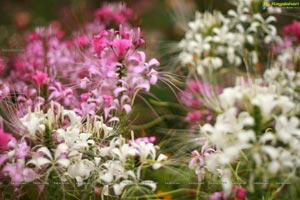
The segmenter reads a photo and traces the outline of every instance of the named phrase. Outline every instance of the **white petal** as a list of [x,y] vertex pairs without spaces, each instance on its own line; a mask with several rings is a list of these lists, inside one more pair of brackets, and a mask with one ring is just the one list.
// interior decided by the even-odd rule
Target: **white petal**
[[113,177],[111,173],[107,173],[105,174],[101,176],[100,175],[100,179],[106,182],[107,183],[111,183],[113,181]]
[[115,184],[114,183],[113,188],[115,195],[121,195],[123,188],[121,184]]
[[41,157],[36,159],[35,159],[28,162],[27,164],[34,164],[36,167],[41,168],[39,167],[43,166],[47,164],[50,164],[51,162],[51,161],[45,158]]
[[51,153],[47,147],[42,147],[38,149],[37,152],[40,153],[40,152],[44,154],[49,158],[52,160],[53,159]]
[[269,172],[273,174],[276,174],[278,171],[280,167],[279,163],[277,161],[273,161],[269,164],[268,168]]
[[150,180],[146,180],[141,182],[142,185],[146,185],[151,187],[152,191],[155,191],[156,189],[156,183],[154,181]]
[[68,147],[66,144],[62,143],[58,145],[55,152],[55,159],[58,159],[60,155],[61,156],[63,153],[67,153]]
[[70,162],[70,160],[66,159],[62,158],[64,159],[60,159],[55,162],[63,167],[67,168],[69,166]]

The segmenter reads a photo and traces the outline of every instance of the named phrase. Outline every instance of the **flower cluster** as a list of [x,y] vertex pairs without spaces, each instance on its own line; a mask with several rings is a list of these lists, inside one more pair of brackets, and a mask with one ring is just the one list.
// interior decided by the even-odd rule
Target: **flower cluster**
[[[299,105],[294,102],[292,97],[286,96],[278,85],[266,82],[258,79],[247,83],[242,78],[235,87],[231,87],[225,88],[218,98],[219,105],[222,111],[217,117],[215,124],[205,124],[201,129],[201,133],[208,142],[214,149],[206,148],[207,144],[202,145],[201,156],[197,155],[202,161],[195,173],[199,174],[198,170],[200,169],[203,177],[204,168],[211,173],[216,173],[220,175],[223,185],[224,194],[227,198],[231,193],[233,181],[242,181],[246,182],[250,179],[248,184],[253,186],[254,182],[259,180],[264,181],[272,180],[275,177],[283,181],[288,180],[293,181],[292,177],[297,176],[297,171],[300,167],[300,155],[298,150],[300,143],[299,137],[300,133],[300,122],[297,117],[299,114]],[[244,167],[248,166],[248,174],[240,174],[239,171],[235,171],[237,177],[233,177],[230,166],[234,168],[237,164]],[[250,177],[253,177],[251,181]]]
[[299,43],[300,39],[300,23],[295,21],[293,23],[288,25],[284,26],[283,31],[283,38],[282,40],[277,42],[274,46],[274,52],[277,57],[276,56],[275,64],[280,66],[284,66],[286,68],[293,69],[297,71],[299,71],[298,67],[297,67],[300,61],[299,55],[300,49]]
[[111,30],[101,32],[93,38],[92,45],[94,52],[94,57],[88,57],[83,61],[82,66],[87,75],[81,79],[79,85],[81,89],[88,91],[87,93],[82,94],[83,99],[82,106],[104,107],[104,114],[105,118],[113,117],[112,111],[119,113],[123,111],[127,114],[131,111],[133,100],[139,91],[143,90],[144,91],[149,92],[150,86],[156,84],[158,77],[158,73],[154,68],[160,65],[156,59],[152,59],[147,63],[145,52],[137,50],[140,46],[144,44],[144,40],[140,38],[140,29],[134,29],[128,30],[121,27],[119,31]]
[[123,25],[128,24],[128,21],[132,19],[134,15],[134,14],[133,10],[127,7],[123,4],[119,3],[109,3],[111,4],[106,4],[99,8],[95,11],[94,15],[96,19],[101,21],[104,25],[105,24],[115,23],[116,25],[123,24]]
[[[114,4],[110,6],[107,5],[96,11],[96,18],[94,22],[89,23],[83,27],[85,33],[75,31],[71,39],[64,37],[65,33],[61,29],[59,24],[51,24],[49,27],[37,28],[35,32],[29,34],[25,49],[12,61],[13,65],[13,69],[9,70],[4,74],[5,68],[2,60],[0,60],[0,73],[5,75],[4,80],[0,82],[1,90],[1,97],[10,99],[23,106],[24,111],[30,106],[34,108],[41,105],[49,105],[51,101],[55,102],[75,111],[83,116],[89,114],[104,113],[104,121],[117,121],[122,114],[130,114],[135,97],[142,91],[149,92],[152,85],[156,84],[159,77],[157,69],[159,63],[155,58],[151,59],[147,62],[145,52],[138,49],[146,43],[141,37],[140,29],[130,27],[129,24],[120,25],[118,30],[108,28],[108,23],[103,23],[116,19],[120,20],[125,23],[125,20],[130,18],[132,11],[123,5]],[[119,11],[119,15],[104,17],[107,12],[113,13],[115,7]]]
[[208,122],[212,122],[215,120],[214,111],[206,106],[206,102],[208,102],[217,94],[221,92],[221,88],[216,88],[216,91],[215,88],[211,84],[203,82],[204,81],[189,80],[187,83],[187,88],[179,93],[179,98],[180,96],[181,103],[189,109],[187,114],[185,118],[185,121],[191,126],[191,130],[193,130],[198,126]]
[[[123,135],[130,133],[128,114],[134,109],[134,101],[141,92],[150,92],[151,86],[157,84],[159,77],[157,69],[159,62],[154,58],[147,61],[145,52],[141,49],[145,44],[139,28],[130,27],[129,21],[134,17],[132,10],[121,4],[107,4],[95,11],[94,21],[84,25],[80,31],[75,31],[69,36],[63,30],[58,22],[53,23],[46,27],[41,27],[26,35],[25,48],[14,57],[0,60],[0,76],[1,120],[5,118],[5,127],[0,129],[0,177],[9,187],[23,195],[23,184],[39,182],[43,184],[35,184],[40,193],[55,188],[55,182],[65,186],[65,190],[83,188],[88,190],[88,195],[102,195],[119,196],[123,195],[123,191],[133,187],[142,187],[152,193],[156,188],[156,183],[151,180],[144,180],[146,169],[150,167],[154,170],[159,169],[167,158],[164,154],[158,154],[159,147],[154,144],[155,136],[134,139],[133,132],[131,138]],[[118,29],[111,29],[110,24],[117,25]],[[62,193],[67,196],[67,191]],[[50,182],[48,186],[44,183]]]
[[[162,162],[168,158],[163,154],[157,154],[158,148],[159,147],[150,142],[146,143],[143,141],[137,142],[132,138],[130,143],[112,128],[105,125],[100,117],[92,118],[89,116],[85,119],[78,115],[72,110],[66,110],[60,106],[56,107],[52,102],[50,109],[46,113],[38,109],[33,112],[29,112],[20,119],[20,124],[24,127],[19,134],[17,139],[13,136],[1,130],[1,151],[3,152],[0,161],[1,177],[5,178],[17,186],[22,183],[27,183],[35,181],[44,182],[58,181],[66,184],[66,182],[75,182],[79,187],[87,183],[96,187],[95,189],[101,189],[103,195],[121,195],[124,188],[131,185],[137,185],[141,184],[153,190],[156,188],[156,183],[150,180],[142,180],[142,174],[144,169],[151,167],[155,170],[162,166]],[[58,178],[58,180],[53,177],[54,172]]]
[[189,23],[189,28],[185,34],[185,38],[178,44],[181,51],[179,55],[179,59],[182,65],[195,68],[200,76],[202,75],[211,68],[215,70],[225,67],[239,67],[242,63],[245,49],[247,49],[249,59],[253,65],[263,62],[259,59],[258,49],[264,44],[268,44],[274,41],[278,38],[276,28],[271,23],[276,20],[274,16],[270,16],[265,19],[260,13],[255,11],[252,7],[252,1],[247,1],[239,0],[235,10],[229,10],[225,16],[219,11],[201,13],[197,11],[195,20]]

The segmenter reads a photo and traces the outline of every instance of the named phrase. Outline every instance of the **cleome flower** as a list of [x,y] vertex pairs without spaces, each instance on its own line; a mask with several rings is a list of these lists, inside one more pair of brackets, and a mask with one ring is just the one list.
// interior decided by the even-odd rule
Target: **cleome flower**
[[182,39],[178,45],[181,51],[178,57],[179,60],[182,65],[195,68],[199,75],[203,75],[210,69],[217,70],[224,67],[241,67],[244,49],[248,50],[247,54],[253,65],[260,63],[258,52],[252,49],[257,49],[262,43],[267,44],[278,40],[277,32],[275,27],[271,24],[277,19],[273,16],[269,16],[265,18],[251,6],[251,1],[235,0],[235,9],[229,10],[225,16],[220,11],[215,11],[211,13],[206,11],[205,13],[196,12],[195,19],[189,23],[189,29],[186,31],[184,39]]
[[[278,85],[272,82],[263,84],[264,82],[258,79],[247,83],[239,79],[239,83],[234,87],[225,88],[219,96],[218,102],[223,111],[218,115],[214,124],[204,124],[200,131],[202,136],[207,140],[206,145],[202,144],[202,150],[210,146],[213,147],[212,153],[207,155],[200,153],[196,150],[192,152],[193,157],[190,164],[200,179],[207,173],[219,174],[221,169],[221,180],[225,183],[223,184],[224,198],[231,194],[232,187],[231,186],[236,177],[233,177],[230,166],[234,167],[238,163],[243,166],[250,162],[254,164],[249,169],[245,178],[263,176],[265,180],[270,180],[276,176],[279,180],[284,180],[289,177],[296,176],[295,169],[299,169],[299,152],[295,149],[299,147],[300,142],[299,138],[300,132],[299,119],[296,117],[299,113],[299,107],[293,100],[293,95],[285,96],[286,92]],[[254,180],[247,182],[251,187]],[[271,73],[266,70],[266,74]],[[233,173],[239,174],[239,171]],[[237,179],[240,181],[244,179]]]
[[61,106],[51,103],[50,109],[46,112],[38,108],[24,115],[20,120],[24,127],[24,132],[19,135],[22,139],[18,140],[11,135],[3,132],[3,147],[4,153],[0,158],[0,164],[1,174],[5,177],[10,177],[12,182],[15,182],[16,187],[23,182],[32,182],[36,180],[43,180],[49,182],[58,180],[53,178],[53,173],[57,174],[60,181],[66,183],[66,182],[75,183],[76,187],[82,187],[87,183],[91,183],[102,188],[102,195],[113,195],[118,196],[122,194],[123,190],[132,186],[143,185],[154,191],[156,188],[156,183],[150,180],[142,180],[142,174],[144,169],[150,167],[155,170],[161,168],[168,157],[163,154],[157,154],[159,147],[150,142],[136,141],[133,139],[129,142],[120,135],[118,135],[114,129],[104,124],[103,118],[88,116],[84,118],[73,111],[65,109]]

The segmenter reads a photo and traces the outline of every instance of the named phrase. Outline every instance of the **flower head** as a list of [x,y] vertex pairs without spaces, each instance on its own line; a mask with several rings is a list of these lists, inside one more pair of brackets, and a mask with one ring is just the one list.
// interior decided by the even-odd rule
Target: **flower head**
[[4,151],[8,149],[9,147],[9,145],[8,145],[11,140],[14,137],[9,133],[4,132],[1,128],[0,130],[0,151]]

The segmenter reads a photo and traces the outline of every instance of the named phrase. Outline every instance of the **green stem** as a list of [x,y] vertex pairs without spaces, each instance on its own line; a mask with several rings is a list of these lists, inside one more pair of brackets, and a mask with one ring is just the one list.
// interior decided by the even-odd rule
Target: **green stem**
[[197,189],[196,200],[199,200],[200,194],[199,195],[201,188],[201,184],[198,184]]
[[193,189],[182,188],[180,189],[174,190],[169,192],[165,192],[157,194],[151,195],[143,195],[136,198],[153,198],[162,197],[168,195],[174,194],[182,192],[195,192],[195,190]]

